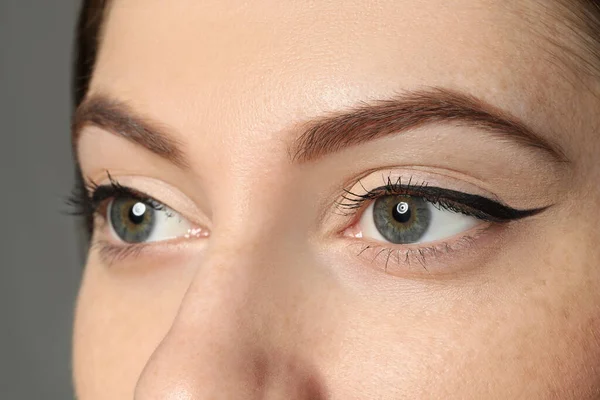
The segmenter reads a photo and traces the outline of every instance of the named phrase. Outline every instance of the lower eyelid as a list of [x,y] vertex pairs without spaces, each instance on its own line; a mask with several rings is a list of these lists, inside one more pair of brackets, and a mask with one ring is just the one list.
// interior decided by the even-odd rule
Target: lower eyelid
[[186,249],[195,247],[196,245],[190,246],[191,241],[186,239],[158,242],[126,244],[121,243],[117,243],[98,237],[92,243],[91,250],[100,257],[103,264],[110,267],[118,264],[119,268],[123,266],[129,267],[136,266],[140,266],[144,268],[154,266],[162,268],[166,265],[170,265],[177,264],[177,257],[185,257]]
[[389,274],[402,277],[414,274],[418,276],[434,276],[454,273],[465,265],[466,259],[478,255],[472,251],[473,247],[481,244],[480,240],[493,233],[494,229],[499,227],[491,223],[483,222],[470,230],[443,241],[422,244],[400,245],[350,238],[347,246],[352,255],[367,263],[372,267]]
[[139,255],[147,245],[146,243],[122,245],[123,244],[116,244],[111,241],[104,239],[99,239],[99,238],[92,241],[91,249],[97,251],[100,257],[106,265],[113,265],[113,264],[129,257],[135,257]]

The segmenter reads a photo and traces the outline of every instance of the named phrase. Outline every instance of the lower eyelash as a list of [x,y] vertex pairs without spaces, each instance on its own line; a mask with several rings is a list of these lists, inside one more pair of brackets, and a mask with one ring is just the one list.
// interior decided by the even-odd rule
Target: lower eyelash
[[144,249],[147,245],[147,243],[136,243],[124,245],[122,246],[116,245],[105,240],[93,240],[91,246],[91,250],[96,250],[105,264],[109,266],[130,257],[137,257]]
[[436,259],[443,255],[446,255],[459,250],[463,250],[471,246],[479,236],[480,236],[486,231],[488,227],[484,227],[471,234],[463,236],[451,242],[445,242],[433,243],[426,246],[415,247],[418,245],[413,245],[393,248],[383,243],[369,243],[355,242],[348,245],[353,247],[358,246],[361,248],[355,256],[367,258],[372,264],[383,262],[383,270],[387,273],[391,263],[396,263],[397,267],[402,268],[411,267],[417,263],[428,272],[428,263],[431,258]]

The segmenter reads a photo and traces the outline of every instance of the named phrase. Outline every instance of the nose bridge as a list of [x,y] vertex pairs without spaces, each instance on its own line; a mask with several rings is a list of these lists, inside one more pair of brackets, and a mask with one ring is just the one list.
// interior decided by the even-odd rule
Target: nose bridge
[[[262,246],[248,241],[240,242],[232,238],[226,242],[212,244],[206,259],[201,262],[181,304],[179,311],[173,325],[172,332],[179,330],[185,331],[192,330],[196,331],[210,329],[235,336],[239,341],[245,336],[253,336],[254,332],[266,335],[265,320],[273,320],[269,314],[276,313],[273,305],[277,303],[276,283],[283,286],[280,275],[274,260],[262,250]],[[242,330],[232,328],[243,327]]]
[[321,380],[308,355],[312,351],[300,347],[307,342],[311,311],[316,305],[305,302],[312,287],[310,270],[300,256],[302,245],[298,245],[296,235],[291,235],[290,227],[300,215],[286,216],[286,210],[294,201],[292,196],[284,196],[286,183],[279,182],[273,174],[261,174],[259,170],[273,170],[264,162],[256,160],[252,169],[233,171],[235,165],[220,177],[213,200],[213,227],[207,248],[197,267],[197,271],[183,299],[169,331],[146,364],[136,387],[136,399],[204,398],[243,399],[321,399],[323,391]]
[[299,328],[294,324],[296,311],[290,298],[294,297],[294,280],[289,271],[282,272],[276,257],[270,256],[264,245],[257,244],[251,240],[227,240],[216,236],[186,293],[170,329],[147,363],[136,386],[136,399],[205,398],[256,399],[268,398],[319,399],[322,391],[317,374],[293,346]]
[[[267,336],[269,326],[275,323],[284,303],[276,298],[285,293],[276,293],[290,281],[291,269],[279,255],[280,244],[286,239],[274,233],[279,224],[273,223],[272,214],[277,212],[274,207],[265,207],[269,202],[278,203],[272,193],[253,189],[253,171],[248,171],[244,174],[232,170],[225,173],[220,184],[228,190],[220,190],[213,200],[219,205],[214,207],[213,220],[213,230],[203,259],[199,261],[197,271],[185,295],[166,341],[171,337],[184,336],[192,332],[204,332],[204,336],[195,334],[191,337],[199,341],[217,334],[222,342],[237,343],[246,342],[255,346]],[[202,348],[203,342],[196,347]]]

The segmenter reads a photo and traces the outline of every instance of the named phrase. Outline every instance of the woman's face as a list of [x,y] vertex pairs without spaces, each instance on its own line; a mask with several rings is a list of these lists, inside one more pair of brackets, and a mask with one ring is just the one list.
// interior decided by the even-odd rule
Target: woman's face
[[555,4],[504,0],[342,1],[117,0],[106,15],[100,50],[88,97],[76,115],[77,154],[96,209],[94,237],[79,298],[75,329],[74,364],[76,388],[80,399],[362,399],[593,399],[600,395],[600,186],[599,84],[580,67],[586,56]]

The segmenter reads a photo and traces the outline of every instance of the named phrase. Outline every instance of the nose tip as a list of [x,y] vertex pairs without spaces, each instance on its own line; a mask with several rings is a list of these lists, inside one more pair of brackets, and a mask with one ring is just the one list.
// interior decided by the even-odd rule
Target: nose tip
[[204,360],[204,364],[208,369],[201,373],[195,368],[184,370],[168,362],[168,354],[162,354],[169,351],[166,346],[160,348],[142,374],[135,391],[135,400],[179,400],[198,399],[261,400],[266,399],[313,400],[323,400],[327,398],[324,385],[316,369],[308,367],[307,363],[296,358],[279,355],[274,352],[269,354],[263,352],[250,355],[241,351],[236,360],[231,360],[225,364],[213,359]]

